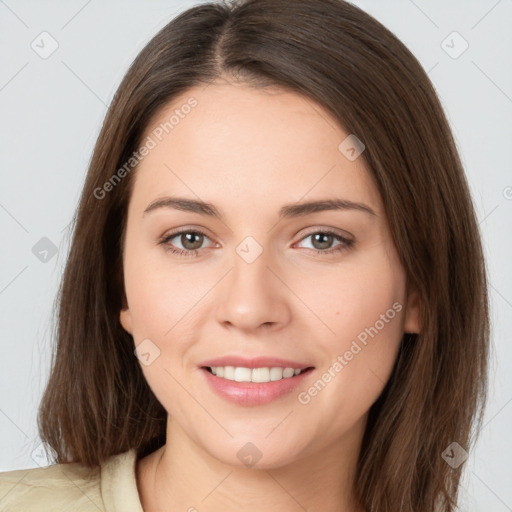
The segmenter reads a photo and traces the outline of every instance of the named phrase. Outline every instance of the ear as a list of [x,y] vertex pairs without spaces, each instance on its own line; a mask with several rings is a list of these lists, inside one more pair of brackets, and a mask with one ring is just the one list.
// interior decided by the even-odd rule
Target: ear
[[419,293],[415,290],[410,290],[408,293],[406,311],[405,310],[404,331],[406,333],[421,333],[420,303]]
[[125,331],[126,331],[130,334],[133,334],[132,329],[132,322],[131,313],[128,307],[127,309],[121,309],[120,314],[120,322]]

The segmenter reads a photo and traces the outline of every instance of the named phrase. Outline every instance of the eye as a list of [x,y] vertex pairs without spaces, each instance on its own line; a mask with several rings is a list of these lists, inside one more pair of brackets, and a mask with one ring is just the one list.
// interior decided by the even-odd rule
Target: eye
[[[301,241],[310,238],[312,239],[313,250],[318,254],[330,254],[342,251],[350,247],[354,244],[354,240],[346,238],[338,233],[328,230],[322,230],[320,231],[316,231],[309,234],[302,238]],[[341,242],[333,247],[335,248],[330,248],[335,240]]]
[[[184,229],[164,236],[159,243],[164,245],[165,249],[175,254],[186,256],[196,256],[203,243],[205,238],[209,239],[204,232],[197,230]],[[182,245],[183,249],[177,248],[170,241],[177,238],[179,243]]]
[[[182,256],[197,256],[205,239],[209,239],[203,231],[195,229],[183,229],[163,236],[159,242],[167,251]],[[340,252],[354,245],[354,240],[346,238],[338,233],[328,230],[318,230],[303,237],[301,241],[311,238],[313,246],[311,250],[318,254],[330,254]],[[177,243],[181,244],[182,248],[176,247],[176,242],[172,243],[170,242],[177,238]],[[337,239],[339,243],[332,248],[330,248]]]

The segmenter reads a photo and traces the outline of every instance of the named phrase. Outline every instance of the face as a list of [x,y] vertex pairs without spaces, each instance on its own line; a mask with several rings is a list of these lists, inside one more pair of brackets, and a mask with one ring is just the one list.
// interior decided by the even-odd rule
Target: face
[[408,290],[405,274],[392,241],[380,195],[361,157],[355,159],[347,133],[323,108],[302,96],[279,88],[254,89],[242,84],[220,83],[191,89],[160,111],[148,128],[143,141],[149,149],[136,170],[129,206],[123,258],[127,307],[119,313],[123,328],[132,334],[146,380],[169,415],[169,428],[182,432],[203,451],[221,462],[239,466],[246,455],[259,458],[260,467],[276,467],[328,450],[344,441],[355,428],[363,429],[369,408],[376,401],[391,373],[403,332],[420,332],[417,295]]

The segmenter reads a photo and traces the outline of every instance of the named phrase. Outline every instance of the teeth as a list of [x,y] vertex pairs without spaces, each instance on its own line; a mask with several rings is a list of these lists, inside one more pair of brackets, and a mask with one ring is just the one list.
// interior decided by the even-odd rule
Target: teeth
[[251,374],[251,381],[254,382],[269,382],[270,378],[270,372],[269,368],[253,368]]
[[238,382],[250,382],[252,377],[252,373],[251,369],[247,368],[240,367],[236,367],[234,371],[234,380]]
[[228,366],[222,367],[210,367],[213,374],[224,379],[231,380],[238,382],[250,382],[263,383],[280,380],[284,378],[290,378],[301,373],[302,369],[296,369],[289,367],[284,368],[280,367],[263,367],[251,369],[249,368]]

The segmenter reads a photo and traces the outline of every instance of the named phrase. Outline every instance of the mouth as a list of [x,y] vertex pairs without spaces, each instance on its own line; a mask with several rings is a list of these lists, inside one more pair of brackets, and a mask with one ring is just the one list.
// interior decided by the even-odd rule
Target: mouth
[[226,366],[204,366],[201,368],[220,379],[237,382],[252,383],[266,383],[279,381],[293,378],[311,371],[314,367],[305,367],[301,368],[273,366],[271,367],[257,367],[251,368],[239,366]]
[[199,368],[208,387],[222,399],[240,406],[257,406],[264,405],[279,399],[290,400],[297,388],[305,385],[315,367],[309,365],[304,361],[285,359],[278,357],[261,355],[250,358],[241,355],[231,354],[200,362]]
[[[264,362],[245,362],[246,366],[222,365],[217,364],[204,365],[200,367],[206,383],[212,391],[224,400],[239,406],[261,406],[279,400],[291,400],[294,395],[294,390],[300,387],[305,386],[310,374],[314,371],[314,367],[297,364],[283,363],[283,366],[261,366]],[[272,364],[279,364],[276,360]],[[267,359],[266,363],[271,362]]]

